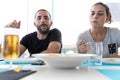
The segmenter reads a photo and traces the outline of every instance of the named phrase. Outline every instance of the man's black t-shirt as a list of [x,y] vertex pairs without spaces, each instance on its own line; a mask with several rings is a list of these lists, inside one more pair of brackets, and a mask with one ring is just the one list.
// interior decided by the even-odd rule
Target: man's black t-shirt
[[[21,39],[20,44],[24,45],[24,48],[25,46],[27,50],[28,48],[29,53],[32,54],[39,53],[47,49],[48,46],[50,42],[55,41],[57,41],[61,43],[62,46],[62,41],[61,32],[57,29],[56,28],[51,30],[50,31],[47,37],[45,38],[47,39],[39,40],[37,37],[37,32],[35,32],[28,34]],[[59,54],[61,51],[60,49]]]

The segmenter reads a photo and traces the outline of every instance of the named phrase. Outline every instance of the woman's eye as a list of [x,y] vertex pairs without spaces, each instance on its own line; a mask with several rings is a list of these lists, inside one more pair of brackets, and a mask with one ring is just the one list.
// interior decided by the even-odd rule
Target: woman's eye
[[98,15],[103,15],[103,13],[98,13]]
[[38,17],[37,20],[40,20],[42,18]]

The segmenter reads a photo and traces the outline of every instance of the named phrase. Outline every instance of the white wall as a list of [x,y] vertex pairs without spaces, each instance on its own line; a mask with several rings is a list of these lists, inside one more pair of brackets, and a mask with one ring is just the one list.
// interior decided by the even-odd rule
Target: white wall
[[[20,31],[21,31],[20,35],[21,37],[28,33],[35,31],[36,29],[33,24],[34,19],[34,15],[37,10],[42,8],[46,9],[51,13],[53,21],[53,26],[51,27],[55,27],[59,29],[62,33],[63,45],[69,45],[76,44],[76,41],[79,34],[80,33],[89,28],[90,28],[89,21],[89,17],[88,19],[90,9],[93,4],[100,1],[106,3],[116,2],[119,3],[120,1],[118,0],[80,0],[82,1],[78,0],[0,0],[0,11],[1,9],[0,18],[0,29],[1,27],[0,32],[1,35],[3,30],[2,30],[5,24],[7,24],[15,19],[21,21],[21,27]],[[120,22],[115,21],[115,19],[114,18],[114,22],[110,25],[107,26],[116,27],[120,28]],[[114,14],[113,16],[115,16]]]

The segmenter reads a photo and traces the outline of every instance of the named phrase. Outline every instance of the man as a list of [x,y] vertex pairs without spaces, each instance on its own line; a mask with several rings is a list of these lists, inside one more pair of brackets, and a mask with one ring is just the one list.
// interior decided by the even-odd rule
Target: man
[[[48,11],[44,9],[42,9],[38,10],[35,14],[34,20],[34,24],[37,29],[37,31],[26,35],[21,39],[20,44],[20,54],[24,53],[26,50],[27,48],[30,54],[43,53],[59,53],[61,52],[62,44],[61,32],[59,30],[55,28],[56,29],[50,29],[50,28],[52,24],[51,16],[49,12]],[[21,24],[20,20],[18,23],[15,19],[13,22],[7,25],[7,27],[20,28],[20,22]]]

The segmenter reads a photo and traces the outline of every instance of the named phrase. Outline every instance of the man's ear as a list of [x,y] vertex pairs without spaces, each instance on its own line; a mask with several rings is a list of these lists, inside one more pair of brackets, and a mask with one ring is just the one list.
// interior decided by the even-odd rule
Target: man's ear
[[35,28],[36,26],[35,21],[34,23]]
[[51,27],[53,23],[51,20]]

